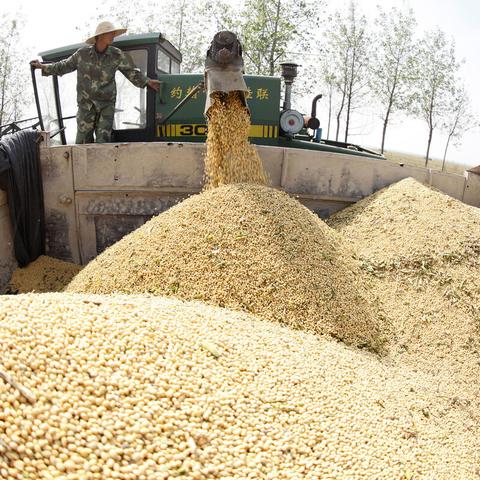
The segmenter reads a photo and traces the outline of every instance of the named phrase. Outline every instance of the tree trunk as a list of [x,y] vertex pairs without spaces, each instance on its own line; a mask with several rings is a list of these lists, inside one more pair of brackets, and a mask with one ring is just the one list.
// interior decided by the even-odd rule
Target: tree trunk
[[347,114],[346,118],[345,135],[345,143],[347,143],[348,139],[349,126],[350,122],[351,104],[353,92],[353,82],[355,63],[355,53],[354,53],[352,61],[352,65],[350,81],[347,97]]
[[339,134],[340,130],[340,122],[341,114],[342,114],[345,103],[346,91],[346,82],[347,80],[345,78],[345,82],[342,90],[342,98],[340,107],[337,114],[337,123],[336,136],[335,140],[338,141]]
[[357,55],[356,45],[353,49],[352,62],[350,72],[350,77],[349,81],[347,99],[348,99],[347,104],[347,113],[345,131],[345,143],[347,143],[348,139],[349,126],[350,122],[351,107],[353,94],[353,88],[354,84],[355,72]]
[[427,167],[429,159],[429,155],[430,149],[433,133],[433,128],[431,127],[429,127],[429,135],[428,139],[427,150],[425,160],[425,167]]
[[384,151],[386,132],[393,104],[397,84],[398,76],[399,62],[397,61],[394,77],[393,85],[390,93],[388,106],[384,121],[383,129],[382,133],[381,152],[383,155]]
[[181,52],[182,51],[183,47],[183,26],[185,11],[185,2],[181,2],[180,13],[180,20],[179,24],[178,41],[178,48]]
[[425,167],[427,167],[429,159],[429,155],[432,137],[433,135],[433,113],[434,105],[436,94],[436,90],[434,87],[432,90],[429,110],[428,115],[429,115],[427,121],[429,128],[429,133],[427,149],[425,160]]
[[327,134],[327,139],[329,139],[330,131],[331,120],[332,108],[332,86],[330,86],[329,99],[328,121]]
[[347,143],[348,139],[348,135],[350,119],[351,98],[351,95],[348,96],[347,107],[347,113],[345,129],[345,143]]
[[391,109],[391,105],[389,105],[386,114],[384,121],[382,135],[381,150],[381,154],[385,153],[384,152],[384,149],[386,133],[387,128]]
[[345,94],[344,96],[343,94],[341,105],[336,117],[337,119],[337,123],[336,136],[335,140],[338,141],[339,134],[340,128],[340,120],[344,105]]
[[441,169],[442,173],[445,169],[446,158],[447,152],[451,138],[452,134],[450,133],[447,140],[445,148],[444,153],[442,164],[442,171]]
[[1,80],[0,85],[0,91],[1,89],[0,98],[0,125],[3,124],[5,116],[6,116],[6,100],[7,78],[7,73],[8,61],[6,58],[4,65],[4,73]]
[[442,171],[444,171],[446,159],[447,152],[451,138],[456,132],[460,119],[460,115],[461,109],[457,112],[456,118],[455,116],[455,121],[449,133],[445,149],[444,154],[442,165]]

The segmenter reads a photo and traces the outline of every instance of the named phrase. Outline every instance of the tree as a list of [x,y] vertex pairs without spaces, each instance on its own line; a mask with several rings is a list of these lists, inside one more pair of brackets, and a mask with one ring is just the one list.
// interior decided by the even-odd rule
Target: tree
[[448,41],[443,31],[437,28],[433,31],[427,32],[420,43],[416,59],[418,76],[415,80],[415,93],[412,108],[413,113],[426,121],[428,128],[427,148],[425,158],[425,167],[428,166],[429,157],[433,134],[434,130],[438,128],[448,108],[448,101],[454,90],[455,80],[459,65],[455,56],[455,44]]
[[18,21],[15,17],[5,16],[0,24],[0,34],[2,41],[0,44],[0,125],[19,120],[22,114],[28,98],[24,91],[24,72],[26,64],[18,47],[20,35],[20,28],[22,20]]
[[[345,102],[348,78],[348,48],[345,48],[345,43],[344,38],[341,32],[335,29],[328,32],[328,40],[323,61],[323,79],[328,87],[330,93],[329,104],[329,117],[327,138],[329,137],[330,125],[330,121],[332,113],[331,105],[334,92],[339,94],[340,98],[338,102],[336,114],[336,131],[335,140],[338,141],[340,130],[340,124]],[[337,20],[339,14],[337,13]]]
[[186,0],[176,1],[171,0],[170,4],[162,18],[162,24],[165,25],[165,31],[167,38],[171,38],[173,44],[179,49],[183,56],[182,65],[182,71],[185,73],[201,73],[203,70],[207,49],[217,29],[216,19],[210,15],[210,4],[207,2],[187,2]]
[[370,84],[371,91],[383,109],[382,118],[383,124],[381,146],[381,153],[384,152],[386,132],[391,116],[397,111],[407,109],[412,98],[410,94],[413,79],[415,47],[414,36],[416,21],[412,9],[405,13],[393,7],[388,13],[379,8],[379,15],[376,20],[376,35],[375,48],[372,53]]
[[245,70],[248,74],[273,75],[279,73],[279,64],[281,60],[292,60],[288,55],[295,55],[293,61],[303,64],[303,54],[307,52],[312,42],[312,32],[318,28],[320,12],[319,3],[312,0],[303,0],[296,2],[285,0],[249,0],[236,4],[220,0],[197,1],[167,0],[161,12],[152,0],[105,0],[85,27],[89,32],[93,30],[98,22],[106,18],[129,29],[129,33],[158,31],[160,25],[169,40],[181,51],[183,56],[182,72],[202,72],[206,53],[214,34],[221,30],[230,30],[236,33],[243,45]]
[[329,139],[330,137],[331,120],[332,114],[332,105],[334,89],[335,85],[334,80],[334,76],[330,73],[328,69],[325,68],[323,78],[324,82],[327,87],[328,95],[327,93],[328,99],[328,116],[327,131],[326,138]]
[[453,140],[454,144],[459,145],[462,137],[465,132],[479,125],[478,120],[470,108],[470,100],[464,86],[462,85],[455,88],[448,103],[447,111],[443,119],[441,127],[447,134],[447,137],[442,164],[442,170],[444,172],[447,153],[451,141]]
[[337,126],[336,139],[338,140],[340,128],[340,122],[345,108],[345,142],[347,142],[351,123],[352,112],[366,92],[368,81],[369,49],[370,38],[367,29],[367,21],[365,16],[360,14],[356,3],[352,0],[346,13],[337,11],[332,20],[332,27],[326,32],[328,59],[332,67],[330,71],[333,76],[333,82],[340,95],[340,100],[337,112]]
[[293,2],[285,0],[246,0],[243,5],[238,11],[223,9],[223,25],[237,34],[242,41],[246,71],[250,74],[273,76],[279,72],[280,61],[293,60],[287,56],[295,56],[294,60],[298,63],[302,63],[303,58],[302,53],[308,51],[311,40],[311,32],[317,29],[320,21],[319,14],[319,3],[311,0],[302,0],[298,2]]
[[184,0],[175,1],[171,0],[166,1],[161,11],[157,8],[159,4],[151,0],[107,0],[100,5],[95,14],[81,30],[93,31],[98,23],[106,18],[118,25],[127,28],[129,33],[143,33],[159,31],[174,45],[179,49],[183,56],[182,65],[182,71],[186,73],[198,72],[202,71],[207,49],[215,30],[215,19],[210,16],[208,10],[208,3],[202,2],[188,2]]

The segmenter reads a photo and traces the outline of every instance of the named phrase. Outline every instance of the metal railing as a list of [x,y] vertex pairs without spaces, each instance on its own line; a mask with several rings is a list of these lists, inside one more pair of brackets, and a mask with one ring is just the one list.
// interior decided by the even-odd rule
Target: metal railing
[[[2,125],[0,125],[0,138],[5,135],[17,132],[23,130],[32,129],[36,129],[40,124],[38,117],[31,117],[31,118],[15,121]],[[27,122],[35,121],[25,126],[21,125]]]

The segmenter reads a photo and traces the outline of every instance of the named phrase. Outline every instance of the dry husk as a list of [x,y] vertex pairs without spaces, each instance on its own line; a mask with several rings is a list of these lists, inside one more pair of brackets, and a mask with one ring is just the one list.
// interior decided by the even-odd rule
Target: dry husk
[[32,478],[61,478],[67,480],[118,478],[124,480],[186,478],[194,480],[251,478],[304,480],[365,479],[396,480],[476,480],[480,456],[480,434],[476,385],[465,382],[460,389],[454,380],[386,359],[323,338],[257,320],[247,314],[159,297],[50,294],[0,297],[0,355],[2,368],[37,399],[31,405],[14,388],[0,381],[0,477],[9,479]]
[[59,292],[63,290],[77,273],[81,270],[81,266],[51,257],[42,255],[32,262],[27,266],[23,268],[17,268],[14,272],[10,281],[6,288],[6,293],[24,293],[35,292],[39,293],[50,292]]
[[314,214],[286,194],[271,188],[256,185],[239,184],[225,186],[196,195],[156,217],[109,248],[86,266],[66,289],[70,292],[109,293],[150,293],[204,301],[215,305],[252,312],[261,317],[318,333],[330,334],[348,343],[378,349],[388,336],[387,325],[368,293],[368,286],[349,249],[345,247],[340,237]]
[[213,104],[208,111],[207,153],[205,159],[205,188],[212,188],[231,183],[254,183],[263,185],[267,184],[267,177],[255,146],[250,144],[248,140],[250,125],[250,115],[241,100],[239,92],[232,92],[228,94],[215,93]]

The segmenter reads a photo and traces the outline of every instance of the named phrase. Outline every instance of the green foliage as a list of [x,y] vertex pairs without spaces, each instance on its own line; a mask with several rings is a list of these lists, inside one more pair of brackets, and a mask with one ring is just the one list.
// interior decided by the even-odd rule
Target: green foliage
[[160,11],[157,2],[150,0],[107,0],[98,7],[95,15],[91,17],[85,26],[77,27],[77,30],[84,32],[82,36],[86,37],[95,30],[96,25],[102,20],[107,19],[118,25],[128,29],[128,33],[133,34],[137,33],[160,32],[165,35],[170,42],[180,50],[183,56],[182,69],[184,73],[202,72],[205,55],[209,44],[215,32],[215,19],[210,16],[208,2],[188,2],[184,0],[167,0]]
[[325,93],[321,108],[328,108],[328,130],[335,125],[337,139],[348,140],[356,112],[364,108],[369,100],[371,105],[379,106],[383,122],[382,151],[384,147],[387,128],[394,114],[402,111],[425,120],[428,128],[427,159],[429,154],[433,133],[436,129],[444,130],[448,142],[460,141],[461,135],[475,120],[459,100],[455,47],[440,29],[426,33],[420,41],[415,40],[416,22],[413,11],[394,8],[388,11],[380,9],[374,27],[370,25],[354,0],[327,18],[325,0],[318,2],[311,0],[245,0],[235,3],[225,0],[163,0],[159,9],[157,0],[106,0],[98,6],[96,14],[82,30],[82,36],[88,36],[100,20],[108,19],[129,28],[129,33],[160,31],[183,53],[182,72],[202,72],[207,49],[215,32],[222,30],[231,30],[237,34],[242,43],[246,74],[279,75],[281,61],[292,61],[301,65],[294,87],[293,102],[309,109],[311,98],[318,93]]
[[250,74],[263,75],[274,75],[280,73],[280,62],[285,61],[294,61],[301,64],[303,60],[303,53],[308,51],[313,32],[318,28],[320,21],[319,13],[322,8],[322,2],[307,0],[296,2],[284,0],[245,0],[244,4],[236,11],[224,12],[223,20],[223,26],[237,33],[243,45],[246,72]]
[[336,132],[336,137],[338,141],[342,116],[345,118],[345,136],[343,140],[347,141],[350,127],[352,113],[367,92],[368,81],[370,46],[371,41],[366,17],[360,12],[356,3],[352,0],[349,5],[347,11],[336,11],[330,22],[330,26],[326,33],[326,54],[324,58],[324,65],[325,71],[324,78],[327,82],[327,85],[331,85],[340,99],[336,116],[337,123]]
[[448,41],[444,32],[440,28],[426,33],[419,44],[418,53],[416,57],[418,67],[415,82],[415,101],[412,105],[413,112],[425,120],[430,128],[438,127],[444,114],[448,107],[448,99],[454,90],[456,75],[459,65],[456,59],[455,44]]
[[248,0],[235,6],[222,1],[193,2],[168,0],[160,12],[152,0],[107,0],[100,5],[96,13],[82,30],[92,32],[98,22],[106,18],[129,29],[129,33],[160,31],[183,53],[182,71],[186,73],[202,71],[206,52],[214,34],[221,30],[230,30],[236,33],[242,42],[244,54],[245,70],[247,74],[272,75],[280,73],[280,61],[293,61],[302,64],[304,60],[303,53],[308,51],[312,35],[319,27],[322,2],[311,0],[303,0],[296,2],[285,0]]
[[442,165],[442,172],[445,168],[446,156],[450,142],[457,146],[461,144],[461,140],[464,133],[471,129],[478,127],[480,124],[478,117],[472,111],[468,94],[463,84],[457,79],[457,83],[454,87],[451,93],[445,115],[443,116],[440,128],[447,134],[447,138]]
[[413,72],[416,46],[414,39],[416,27],[416,20],[412,10],[405,12],[393,7],[388,13],[379,7],[379,14],[376,20],[375,43],[376,48],[372,52],[372,57],[370,86],[377,99],[385,106],[389,106],[393,111],[406,109],[411,101],[409,94],[413,80],[418,76]]

